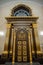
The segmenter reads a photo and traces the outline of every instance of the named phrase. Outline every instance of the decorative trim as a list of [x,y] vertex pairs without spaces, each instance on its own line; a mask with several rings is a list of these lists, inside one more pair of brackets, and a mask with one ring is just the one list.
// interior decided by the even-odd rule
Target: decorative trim
[[5,17],[5,18],[8,22],[15,21],[34,21],[34,22],[40,17],[28,16],[20,17],[16,16],[18,17],[14,16],[9,16],[11,17]]

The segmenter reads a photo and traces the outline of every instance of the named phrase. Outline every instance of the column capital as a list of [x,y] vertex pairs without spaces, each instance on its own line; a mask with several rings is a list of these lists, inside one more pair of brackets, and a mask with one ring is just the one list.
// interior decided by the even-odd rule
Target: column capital
[[11,28],[11,24],[6,24],[7,29],[8,28]]
[[33,28],[37,28],[37,23],[34,23],[32,24]]

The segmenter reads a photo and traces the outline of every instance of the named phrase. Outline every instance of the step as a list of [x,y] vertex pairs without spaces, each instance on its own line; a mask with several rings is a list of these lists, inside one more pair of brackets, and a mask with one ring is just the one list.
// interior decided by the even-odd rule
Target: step
[[40,65],[40,63],[36,62],[31,63],[33,64],[28,63],[24,63],[20,62],[22,63],[17,63],[17,62],[13,64],[10,62],[6,62],[5,65]]

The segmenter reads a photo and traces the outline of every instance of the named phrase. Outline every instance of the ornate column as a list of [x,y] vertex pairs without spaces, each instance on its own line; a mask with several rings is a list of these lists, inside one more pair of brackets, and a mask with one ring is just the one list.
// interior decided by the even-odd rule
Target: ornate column
[[14,30],[12,26],[11,33],[11,38],[10,49],[10,55],[12,55],[12,51],[13,41],[14,41],[13,38]]
[[32,31],[32,27],[30,28],[31,38],[31,42],[32,52],[34,52],[34,47],[33,40]]
[[32,53],[31,42],[31,34],[32,33],[28,32],[28,39],[29,49],[30,59],[30,63],[32,63]]
[[37,25],[38,24],[34,23],[32,25],[33,29],[34,39],[35,43],[34,41],[36,48],[36,53],[40,52],[40,45],[38,36]]
[[13,29],[13,48],[12,53],[13,51],[12,58],[12,64],[16,63],[15,62],[15,47],[16,35],[15,29]]
[[10,32],[11,24],[7,24],[7,29],[6,38],[4,48],[4,52],[2,54],[2,58],[7,58],[8,56],[8,50],[9,40]]

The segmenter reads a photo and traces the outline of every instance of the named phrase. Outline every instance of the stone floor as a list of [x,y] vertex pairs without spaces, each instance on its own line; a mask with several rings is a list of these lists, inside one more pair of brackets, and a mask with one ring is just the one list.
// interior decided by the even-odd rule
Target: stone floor
[[33,64],[27,63],[13,63],[15,64],[10,63],[6,63],[4,64],[0,64],[1,65],[42,65],[38,63],[31,63]]

